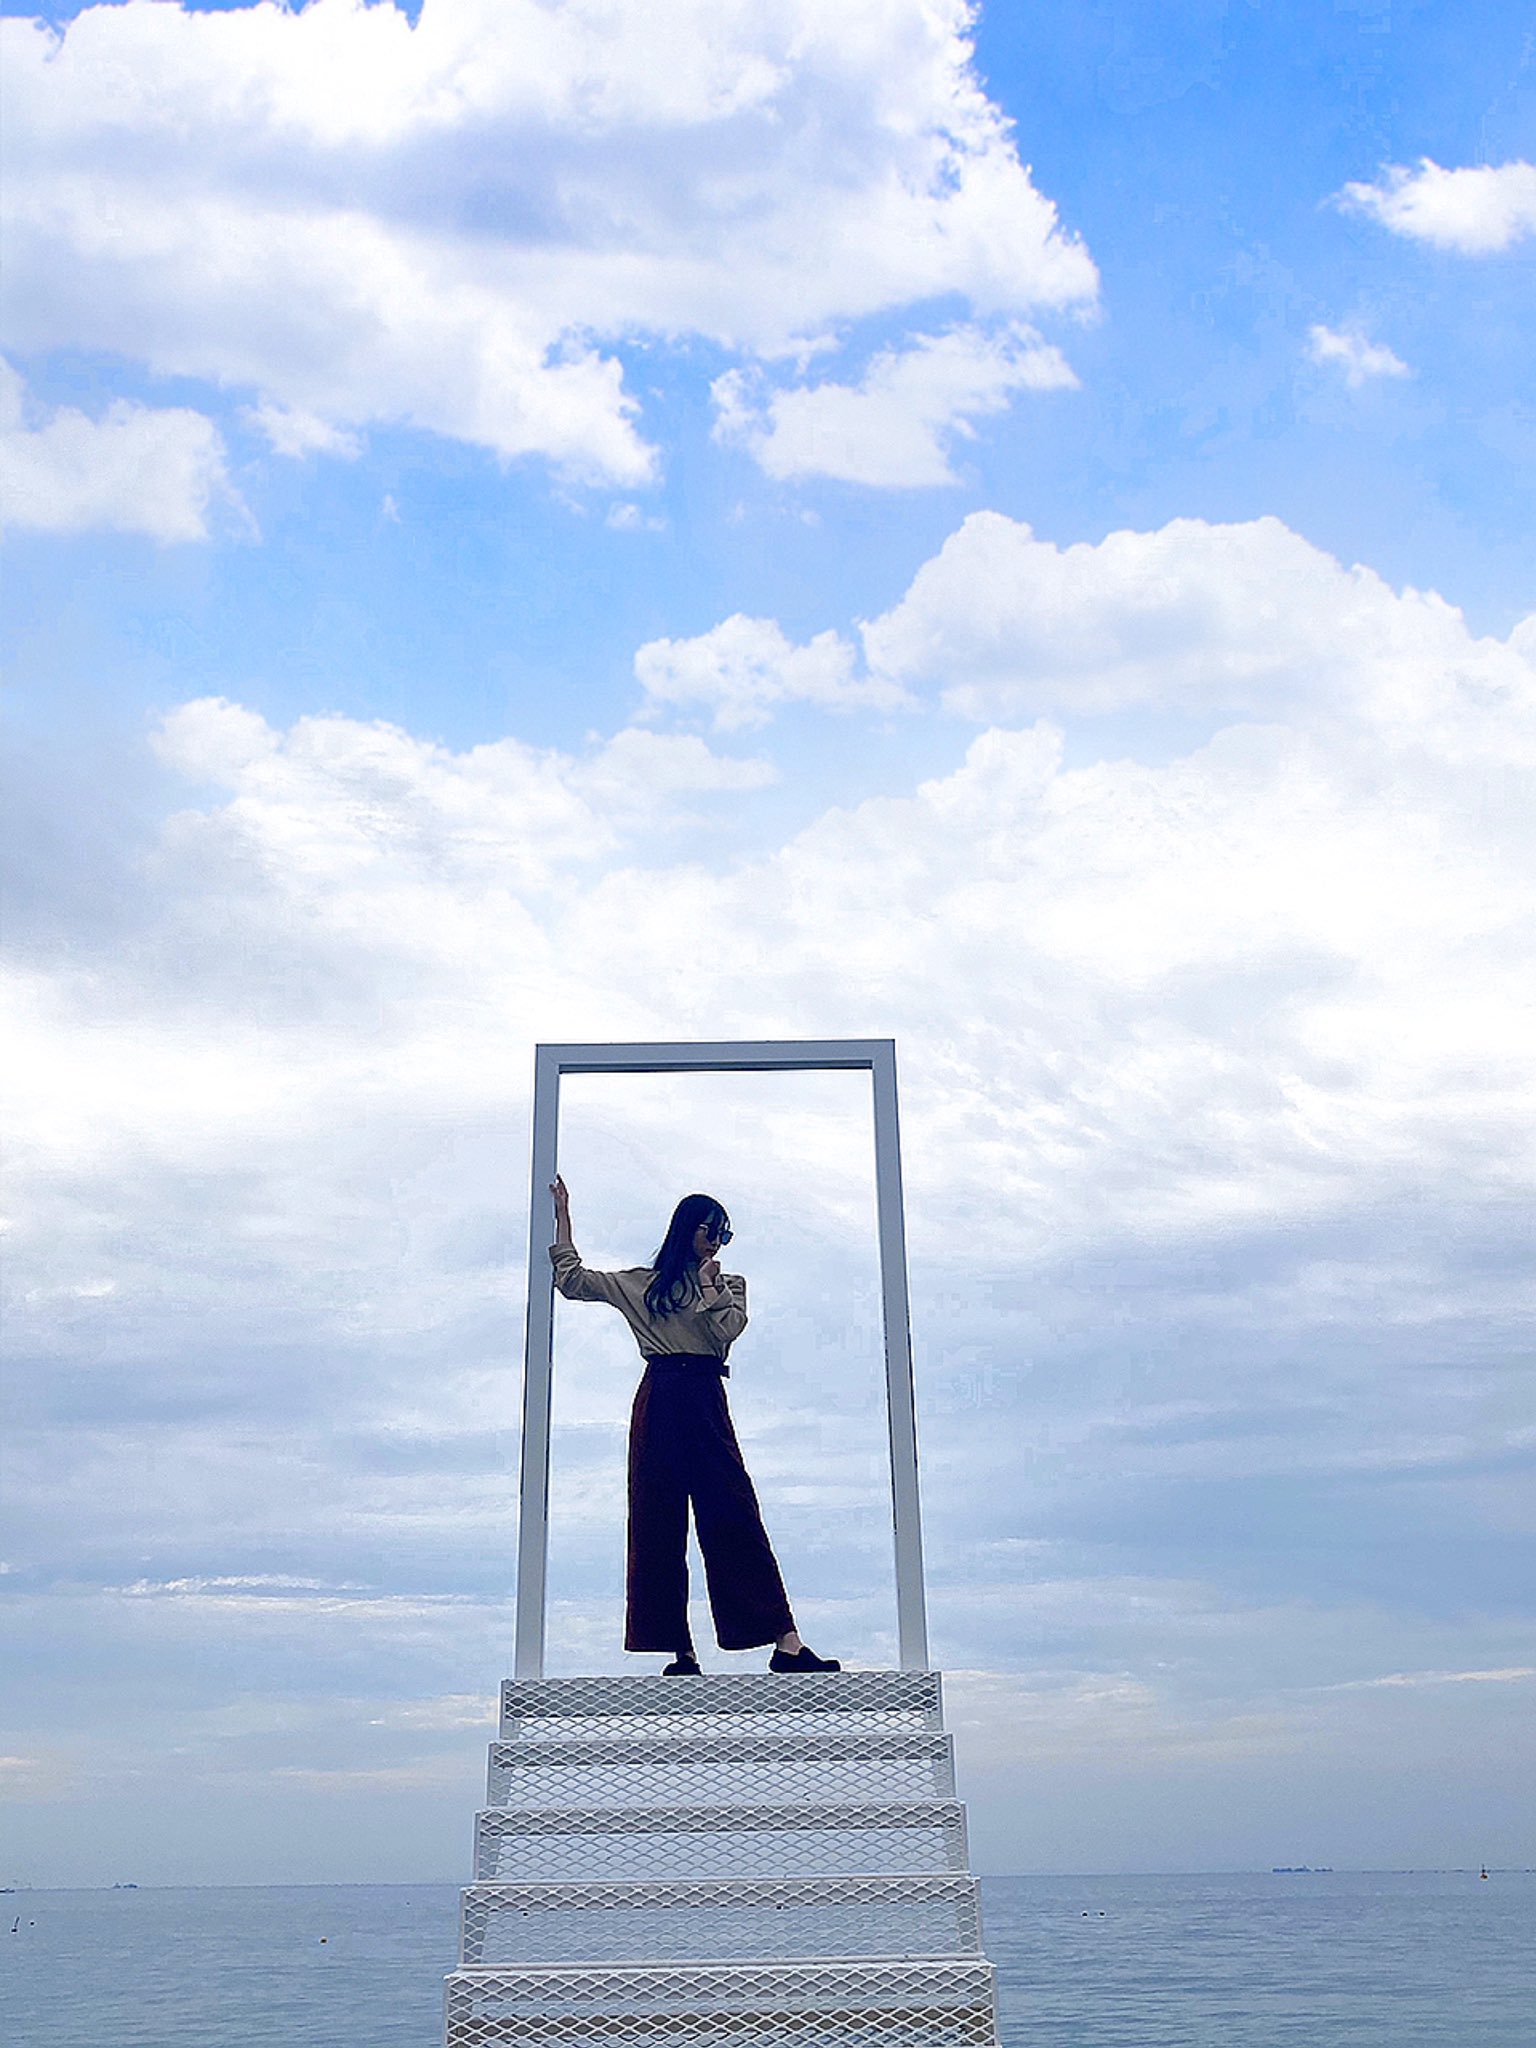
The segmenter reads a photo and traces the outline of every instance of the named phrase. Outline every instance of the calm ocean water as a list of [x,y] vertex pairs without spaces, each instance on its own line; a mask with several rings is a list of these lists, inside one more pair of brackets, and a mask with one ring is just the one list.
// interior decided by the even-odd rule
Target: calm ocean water
[[[1006,2048],[1502,2048],[1536,2048],[1536,1873],[1338,1873],[1334,1875],[991,1879],[983,1883],[989,1949],[998,1971]],[[353,1886],[20,1893],[1,1900],[0,2041],[7,2048],[432,2048],[440,2039],[441,1976],[453,1963],[457,1893],[452,1887]]]

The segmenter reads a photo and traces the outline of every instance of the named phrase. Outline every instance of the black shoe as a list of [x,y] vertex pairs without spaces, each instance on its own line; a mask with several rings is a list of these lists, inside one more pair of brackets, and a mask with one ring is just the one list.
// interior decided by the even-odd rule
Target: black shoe
[[689,1653],[681,1653],[673,1662],[664,1667],[662,1676],[701,1675],[701,1669],[695,1656]]
[[818,1658],[809,1648],[803,1646],[796,1653],[787,1653],[776,1649],[771,1655],[769,1669],[773,1672],[826,1672],[839,1671],[842,1667],[838,1661]]

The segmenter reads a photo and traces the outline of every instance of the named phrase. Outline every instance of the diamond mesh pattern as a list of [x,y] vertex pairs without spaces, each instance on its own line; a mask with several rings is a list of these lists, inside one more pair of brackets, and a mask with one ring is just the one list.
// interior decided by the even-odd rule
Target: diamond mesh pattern
[[552,1735],[565,1738],[583,1731],[571,1724],[588,1720],[611,1732],[615,1718],[645,1717],[696,1729],[699,1716],[749,1727],[761,1716],[790,1717],[856,1716],[872,1725],[939,1728],[943,1720],[939,1674],[897,1671],[857,1671],[808,1674],[727,1673],[672,1680],[653,1675],[504,1681],[502,1690],[501,1731],[502,1737]]
[[569,1882],[738,1875],[886,1874],[965,1870],[967,1862],[963,1807],[952,1801],[833,1807],[754,1808],[740,1807],[568,1810],[489,1810],[477,1816],[475,1873],[478,1880]]
[[691,1803],[840,1804],[953,1798],[955,1787],[951,1739],[942,1733],[878,1730],[785,1733],[776,1727],[769,1733],[745,1732],[724,1738],[695,1732],[688,1742],[651,1735],[492,1743],[486,1792],[488,1806],[584,1807],[657,1806]]
[[956,1800],[938,1673],[855,1672],[510,1680],[503,1686],[501,1740],[491,1746],[487,1810],[476,1819],[476,1884],[463,1893],[461,1968],[447,1980],[446,2048],[955,2048],[997,2048],[991,1970],[981,1953],[976,1887],[967,1870],[964,1811]]
[[968,1875],[580,1885],[475,1885],[463,1893],[461,1962],[470,1966],[779,1959],[980,1955],[981,1942],[976,1883]]
[[612,2044],[612,2048],[843,2048],[995,2048],[991,1970],[985,1962],[924,1960],[907,1963],[837,1962],[783,1966],[691,1966],[617,1970],[459,1971],[447,1979],[446,2048],[577,2048],[577,2044]]

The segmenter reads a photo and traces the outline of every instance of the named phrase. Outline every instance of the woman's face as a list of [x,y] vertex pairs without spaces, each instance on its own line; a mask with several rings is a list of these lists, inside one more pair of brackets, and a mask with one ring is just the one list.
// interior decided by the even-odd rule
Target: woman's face
[[721,1246],[721,1220],[718,1215],[700,1223],[696,1229],[693,1241],[693,1252],[695,1259],[702,1263],[717,1256]]

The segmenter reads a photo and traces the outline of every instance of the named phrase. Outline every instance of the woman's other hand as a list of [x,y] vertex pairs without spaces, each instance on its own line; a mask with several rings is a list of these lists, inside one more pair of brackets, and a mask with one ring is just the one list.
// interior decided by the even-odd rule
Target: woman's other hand
[[718,1288],[721,1283],[720,1279],[721,1271],[718,1259],[711,1257],[701,1263],[698,1269],[701,1285],[707,1288]]

